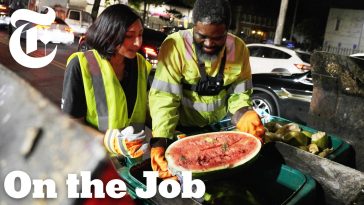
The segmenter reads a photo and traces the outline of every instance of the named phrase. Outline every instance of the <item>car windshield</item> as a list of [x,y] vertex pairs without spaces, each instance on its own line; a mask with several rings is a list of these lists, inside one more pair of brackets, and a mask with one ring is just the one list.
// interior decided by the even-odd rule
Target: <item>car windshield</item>
[[297,52],[296,51],[297,54],[302,60],[303,61],[307,63],[310,63],[310,59],[311,55],[307,53]]

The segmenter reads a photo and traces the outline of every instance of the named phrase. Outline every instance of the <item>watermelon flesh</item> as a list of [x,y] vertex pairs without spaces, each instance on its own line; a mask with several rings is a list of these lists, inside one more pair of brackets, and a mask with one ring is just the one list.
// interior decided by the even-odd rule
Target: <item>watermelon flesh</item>
[[261,147],[261,142],[255,137],[249,134],[240,132],[217,132],[213,133],[209,133],[191,136],[175,142],[168,147],[165,154],[170,170],[174,173],[182,171],[192,171],[193,174],[213,171],[237,167],[249,161],[257,155]]

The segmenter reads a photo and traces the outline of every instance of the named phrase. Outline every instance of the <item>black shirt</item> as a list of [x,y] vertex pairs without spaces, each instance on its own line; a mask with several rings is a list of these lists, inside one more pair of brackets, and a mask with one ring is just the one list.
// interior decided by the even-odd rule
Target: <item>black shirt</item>
[[[85,93],[84,89],[81,69],[78,57],[74,57],[68,64],[64,77],[62,98],[62,102],[61,109],[66,113],[76,118],[85,117],[86,115],[87,109]],[[120,83],[126,96],[128,113],[128,117],[130,118],[133,111],[137,95],[137,88],[138,74],[137,61],[136,57],[133,59],[126,59],[126,63],[125,67],[123,80],[120,81]],[[119,103],[125,103],[124,101]]]

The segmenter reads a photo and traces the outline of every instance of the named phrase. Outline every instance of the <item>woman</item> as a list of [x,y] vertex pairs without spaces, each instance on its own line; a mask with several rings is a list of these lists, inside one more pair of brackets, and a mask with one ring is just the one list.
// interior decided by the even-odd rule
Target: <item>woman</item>
[[[73,117],[79,119],[102,132],[109,130],[115,135],[108,139],[114,143],[121,144],[113,139],[119,139],[120,133],[117,129],[123,129],[131,125],[134,129],[130,129],[123,134],[133,134],[134,131],[138,132],[143,130],[146,118],[147,94],[147,77],[151,68],[150,64],[137,52],[140,48],[142,43],[143,24],[138,14],[126,5],[119,4],[107,7],[89,29],[86,35],[86,42],[93,49],[85,52],[76,52],[69,57],[65,74],[64,79],[62,99],[62,110]],[[130,138],[126,139],[126,148],[131,150],[128,153],[133,157],[140,157],[141,152],[140,150],[143,137],[140,132],[135,141],[128,144]],[[108,148],[109,150],[114,151],[121,155],[120,149],[114,149],[114,145],[111,145],[113,149]]]
[[66,74],[65,72],[62,100],[62,110],[72,116],[83,120],[88,124],[103,132],[109,129],[119,129],[124,128],[131,124],[135,125],[137,131],[142,129],[145,121],[146,105],[146,92],[147,76],[151,66],[141,55],[136,53],[141,48],[143,27],[141,19],[135,12],[126,5],[118,4],[106,8],[89,29],[86,35],[86,42],[93,50],[85,52],[78,52],[71,55],[68,60]]

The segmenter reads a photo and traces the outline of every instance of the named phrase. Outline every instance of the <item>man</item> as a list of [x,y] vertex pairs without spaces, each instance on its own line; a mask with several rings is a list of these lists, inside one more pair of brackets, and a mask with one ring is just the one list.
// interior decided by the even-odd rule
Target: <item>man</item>
[[251,72],[249,61],[249,53],[243,41],[228,32],[231,19],[230,4],[224,0],[196,0],[193,10],[193,16],[194,28],[169,35],[161,46],[156,73],[149,95],[149,105],[152,119],[153,133],[151,156],[152,169],[159,172],[159,177],[163,179],[173,177],[167,167],[167,163],[164,157],[165,150],[173,136],[176,129],[181,131],[190,130],[197,130],[219,121],[229,114],[232,115],[232,123],[236,125],[239,130],[250,133],[259,138],[265,132],[258,115],[251,107],[250,96],[252,92]]

